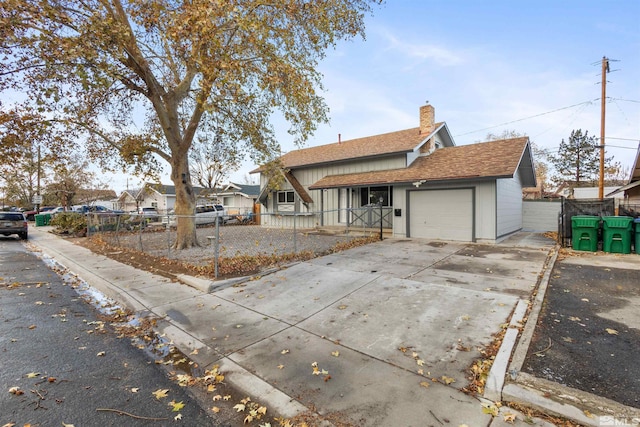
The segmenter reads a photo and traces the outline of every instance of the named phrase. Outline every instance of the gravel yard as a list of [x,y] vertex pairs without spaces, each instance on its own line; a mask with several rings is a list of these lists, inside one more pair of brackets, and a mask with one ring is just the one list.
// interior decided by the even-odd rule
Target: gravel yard
[[149,227],[141,232],[104,232],[102,236],[105,241],[112,245],[132,249],[141,250],[152,255],[188,262],[194,265],[202,265],[209,264],[215,256],[217,241],[219,257],[228,257],[266,255],[280,255],[298,253],[308,251],[318,254],[324,253],[340,242],[347,242],[362,235],[329,234],[319,233],[315,230],[299,230],[294,234],[293,230],[281,228],[269,228],[257,225],[227,225],[219,227],[219,238],[215,239],[216,233],[215,226],[197,227],[197,237],[200,247],[176,251],[171,248],[176,236],[175,230],[166,230],[164,226],[159,225],[154,227]]

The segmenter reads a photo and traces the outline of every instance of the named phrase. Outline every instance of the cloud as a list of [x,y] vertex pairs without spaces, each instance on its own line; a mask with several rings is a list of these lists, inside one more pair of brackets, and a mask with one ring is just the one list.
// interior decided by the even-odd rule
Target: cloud
[[440,66],[453,66],[462,64],[464,61],[462,57],[454,52],[442,46],[431,44],[417,44],[402,40],[387,29],[378,29],[377,33],[382,37],[386,45],[383,49],[387,54],[390,52],[397,52],[407,57],[425,61],[431,61]]

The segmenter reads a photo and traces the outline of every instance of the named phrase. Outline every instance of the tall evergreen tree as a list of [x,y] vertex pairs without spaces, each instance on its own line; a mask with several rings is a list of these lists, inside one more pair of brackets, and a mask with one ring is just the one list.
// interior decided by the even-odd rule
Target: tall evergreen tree
[[[575,183],[575,187],[586,183],[591,184],[598,180],[599,170],[599,163],[600,155],[598,141],[597,137],[588,135],[588,131],[584,132],[580,129],[572,131],[568,141],[562,140],[559,147],[558,154],[550,156],[550,160],[555,169],[556,173],[553,178],[555,182],[569,181]],[[605,159],[605,166],[611,162],[611,157]]]

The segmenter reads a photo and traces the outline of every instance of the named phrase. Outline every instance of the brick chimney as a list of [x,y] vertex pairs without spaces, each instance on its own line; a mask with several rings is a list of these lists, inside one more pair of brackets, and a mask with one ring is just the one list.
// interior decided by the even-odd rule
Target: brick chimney
[[435,110],[433,106],[427,104],[427,105],[420,107],[420,134],[425,136],[429,134],[434,131],[435,117]]

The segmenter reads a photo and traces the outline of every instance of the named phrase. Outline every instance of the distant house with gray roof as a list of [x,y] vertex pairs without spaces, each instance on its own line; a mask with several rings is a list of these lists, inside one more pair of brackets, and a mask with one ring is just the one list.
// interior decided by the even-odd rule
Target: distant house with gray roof
[[[215,189],[210,189],[194,186],[193,188],[197,198],[196,205],[213,204],[223,204],[230,214],[243,214],[251,211],[259,193],[259,186],[230,183],[223,187]],[[128,190],[123,192],[118,199],[120,209],[128,212],[137,210],[146,207],[152,207],[162,214],[174,209],[176,200],[175,186],[162,184],[146,183],[141,190]]]

